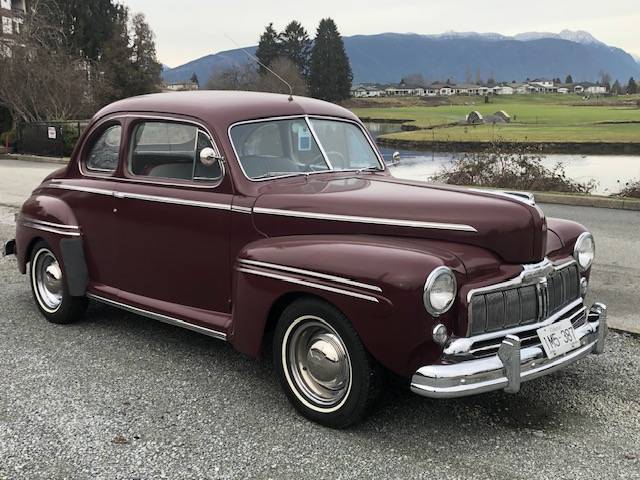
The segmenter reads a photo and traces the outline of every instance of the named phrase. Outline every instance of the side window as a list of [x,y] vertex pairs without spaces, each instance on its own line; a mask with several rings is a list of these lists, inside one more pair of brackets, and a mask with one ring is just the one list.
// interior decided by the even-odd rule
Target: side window
[[86,158],[85,164],[87,169],[91,171],[104,172],[112,172],[116,170],[118,163],[120,143],[121,141],[121,125],[114,125],[107,128],[94,142]]
[[137,124],[133,133],[129,161],[129,170],[133,175],[159,178],[190,181],[215,181],[222,177],[220,162],[211,160],[203,162],[200,158],[201,151],[205,148],[214,148],[211,140],[206,133],[194,126],[175,122],[146,121]]

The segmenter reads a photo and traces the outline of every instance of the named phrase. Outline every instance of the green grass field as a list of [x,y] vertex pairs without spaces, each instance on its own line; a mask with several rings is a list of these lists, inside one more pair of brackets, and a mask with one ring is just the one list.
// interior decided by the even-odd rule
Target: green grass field
[[[352,110],[362,118],[403,120],[422,129],[385,135],[384,138],[411,141],[487,142],[500,139],[517,142],[593,142],[640,143],[640,109],[637,103],[640,99],[640,95],[586,100],[576,95],[518,95],[512,96],[491,97],[491,103],[485,104],[482,98],[461,96],[450,99],[447,105],[423,106],[414,99],[406,99],[405,104],[399,99],[382,99],[370,102],[371,107],[358,106]],[[476,110],[486,116],[503,109],[513,118],[510,124],[447,127],[448,123],[464,123],[467,113]]]

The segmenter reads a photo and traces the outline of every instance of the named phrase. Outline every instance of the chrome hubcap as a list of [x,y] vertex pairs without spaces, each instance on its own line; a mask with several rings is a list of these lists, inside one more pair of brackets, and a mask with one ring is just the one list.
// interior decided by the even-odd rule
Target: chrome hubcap
[[33,271],[33,281],[35,285],[37,295],[40,300],[42,307],[49,311],[53,312],[57,310],[62,302],[63,294],[63,279],[62,271],[58,262],[53,254],[47,250],[41,250],[34,260]]
[[337,332],[325,321],[316,317],[302,317],[292,324],[288,332],[288,341],[286,345],[286,353],[289,372],[297,391],[313,404],[326,408],[333,407],[341,403],[349,391],[351,384],[351,365],[347,349]]

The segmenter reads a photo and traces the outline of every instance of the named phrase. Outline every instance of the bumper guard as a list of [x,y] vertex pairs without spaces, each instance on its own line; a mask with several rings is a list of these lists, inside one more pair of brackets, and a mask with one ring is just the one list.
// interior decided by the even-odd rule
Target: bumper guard
[[435,398],[450,398],[466,396],[501,389],[509,393],[518,393],[521,383],[556,371],[592,353],[599,354],[603,352],[605,339],[607,334],[606,305],[597,302],[590,309],[585,323],[576,328],[576,334],[582,344],[575,349],[560,356],[548,359],[541,345],[521,348],[520,338],[515,335],[507,335],[503,340],[496,355],[444,365],[431,365],[420,368],[412,377],[411,390],[419,395]]

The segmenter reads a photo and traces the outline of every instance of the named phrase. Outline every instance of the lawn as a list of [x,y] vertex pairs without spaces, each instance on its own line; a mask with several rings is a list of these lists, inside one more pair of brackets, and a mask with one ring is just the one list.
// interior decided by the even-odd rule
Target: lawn
[[[395,120],[402,119],[422,129],[434,129],[403,132],[385,135],[384,138],[412,141],[459,141],[484,142],[499,138],[507,141],[530,142],[603,142],[640,143],[640,110],[636,102],[640,100],[640,96],[584,100],[578,95],[520,95],[514,96],[491,97],[491,103],[485,104],[482,98],[461,96],[450,99],[448,105],[424,106],[408,99],[406,107],[396,99],[386,99],[371,103],[373,107],[352,109],[362,118],[386,119]],[[463,123],[467,114],[475,109],[486,116],[501,110],[507,111],[512,118],[512,122],[507,124],[449,127],[453,123]]]

